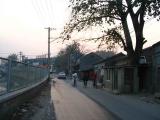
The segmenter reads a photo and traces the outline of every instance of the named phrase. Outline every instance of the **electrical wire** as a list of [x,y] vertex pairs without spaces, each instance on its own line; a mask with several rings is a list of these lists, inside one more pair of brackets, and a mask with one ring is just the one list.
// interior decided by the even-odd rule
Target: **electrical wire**
[[43,2],[45,1],[41,0],[37,0],[40,2],[37,2],[39,6],[41,9],[43,16],[44,21],[45,19],[45,26],[48,26],[49,22],[48,15],[46,9],[45,5],[44,7],[45,4]]
[[42,13],[41,14],[41,10],[39,6],[38,5],[36,0],[31,0],[32,5],[39,19],[43,26],[45,26],[45,22],[43,17],[44,17]]
[[54,16],[53,9],[53,5],[52,0],[49,0],[49,4],[51,9],[50,8],[51,14],[51,18],[52,22],[51,25],[53,26],[54,25],[53,20],[54,22]]
[[37,15],[41,22],[43,21],[43,25],[44,27],[49,26],[53,26],[54,24],[53,25],[54,21],[54,17],[53,6],[53,2],[50,0],[30,0],[32,1],[32,5],[34,8],[37,14]]
[[45,3],[48,15],[49,22],[49,26],[52,26],[52,22],[51,11],[49,5],[49,1],[47,0],[45,0]]

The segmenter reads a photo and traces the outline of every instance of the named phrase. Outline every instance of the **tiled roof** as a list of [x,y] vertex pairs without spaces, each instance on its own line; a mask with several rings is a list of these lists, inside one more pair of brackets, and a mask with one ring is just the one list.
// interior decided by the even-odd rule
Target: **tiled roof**
[[92,53],[90,53],[84,56],[80,59],[80,71],[83,71],[93,69],[94,62],[95,63],[98,61],[102,60],[102,58],[96,54]]

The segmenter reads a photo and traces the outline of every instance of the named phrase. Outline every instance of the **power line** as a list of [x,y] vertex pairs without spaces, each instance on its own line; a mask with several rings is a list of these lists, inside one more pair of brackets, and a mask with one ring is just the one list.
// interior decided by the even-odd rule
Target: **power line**
[[53,8],[52,4],[54,4],[49,0],[32,0],[32,5],[34,8],[39,18],[42,22],[44,26],[49,26],[53,25],[53,19],[52,21],[53,16],[52,18],[53,14]]
[[36,1],[38,0],[32,0],[32,4],[36,11],[38,15],[39,17],[40,15],[39,19],[40,18],[42,22],[43,20],[43,26],[46,26],[48,24],[48,20],[46,15],[47,15],[45,11],[46,11],[45,7],[42,5],[44,5],[42,1],[40,0]]
[[49,0],[49,4],[51,9],[51,17],[52,21],[51,25],[54,25],[53,20],[54,22],[54,16],[53,9],[53,5],[52,0]]
[[44,27],[45,24],[44,17],[41,11],[41,9],[37,3],[37,1],[35,0],[31,0],[32,4],[33,7],[37,15],[40,20],[40,21]]
[[44,7],[42,7],[40,2],[37,2],[40,0],[36,1],[38,0],[32,0],[35,1],[34,7],[35,5],[36,7],[34,8],[37,8],[38,13],[40,16],[41,21],[43,22],[43,26],[45,26],[47,22],[46,23],[45,14],[43,8]]
[[39,2],[44,14],[46,22],[46,26],[50,26],[49,23],[50,25],[50,20],[49,16],[46,5],[46,0],[45,1],[43,0],[39,0]]
[[47,10],[49,22],[50,22],[49,25],[50,27],[52,24],[52,18],[50,14],[50,9],[48,4],[48,0],[45,0],[46,10]]
[[49,20],[48,20],[45,7],[42,5],[44,5],[42,1],[43,0],[38,0],[39,2],[39,7],[41,8],[42,12],[42,13],[44,17],[43,19],[45,20],[46,26],[48,26]]

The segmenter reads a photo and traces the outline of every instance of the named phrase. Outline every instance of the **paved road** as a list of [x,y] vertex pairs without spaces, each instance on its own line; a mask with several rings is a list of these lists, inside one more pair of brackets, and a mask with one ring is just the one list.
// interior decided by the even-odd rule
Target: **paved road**
[[93,101],[84,95],[76,89],[62,80],[54,79],[56,82],[52,87],[51,91],[51,95],[53,100],[57,120],[117,120],[118,118],[112,114],[108,112],[102,108],[97,104]]
[[[103,89],[96,89],[92,87],[92,82],[89,82],[88,87],[86,88],[84,88],[82,82],[78,82],[77,89],[90,98],[95,101],[106,109],[110,111],[116,115],[120,118],[124,120],[160,120],[160,104],[152,103],[147,103],[141,100],[141,98],[135,95],[114,95],[110,93]],[[66,80],[67,83],[72,84],[71,80]]]

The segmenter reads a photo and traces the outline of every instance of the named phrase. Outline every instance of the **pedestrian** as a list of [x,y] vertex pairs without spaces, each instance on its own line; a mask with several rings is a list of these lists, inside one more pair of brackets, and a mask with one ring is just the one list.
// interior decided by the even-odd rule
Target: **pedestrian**
[[93,72],[92,77],[93,83],[93,87],[96,88],[97,88],[97,76],[95,72]]
[[105,84],[104,86],[104,69],[103,68],[101,69],[100,78],[101,88],[104,88]]
[[77,85],[78,76],[77,73],[74,73],[73,75],[72,73],[73,85],[75,88]]
[[104,88],[104,76],[101,76],[100,78],[101,88]]
[[84,75],[83,80],[85,89],[87,87],[88,77],[89,77],[88,72],[85,72]]

